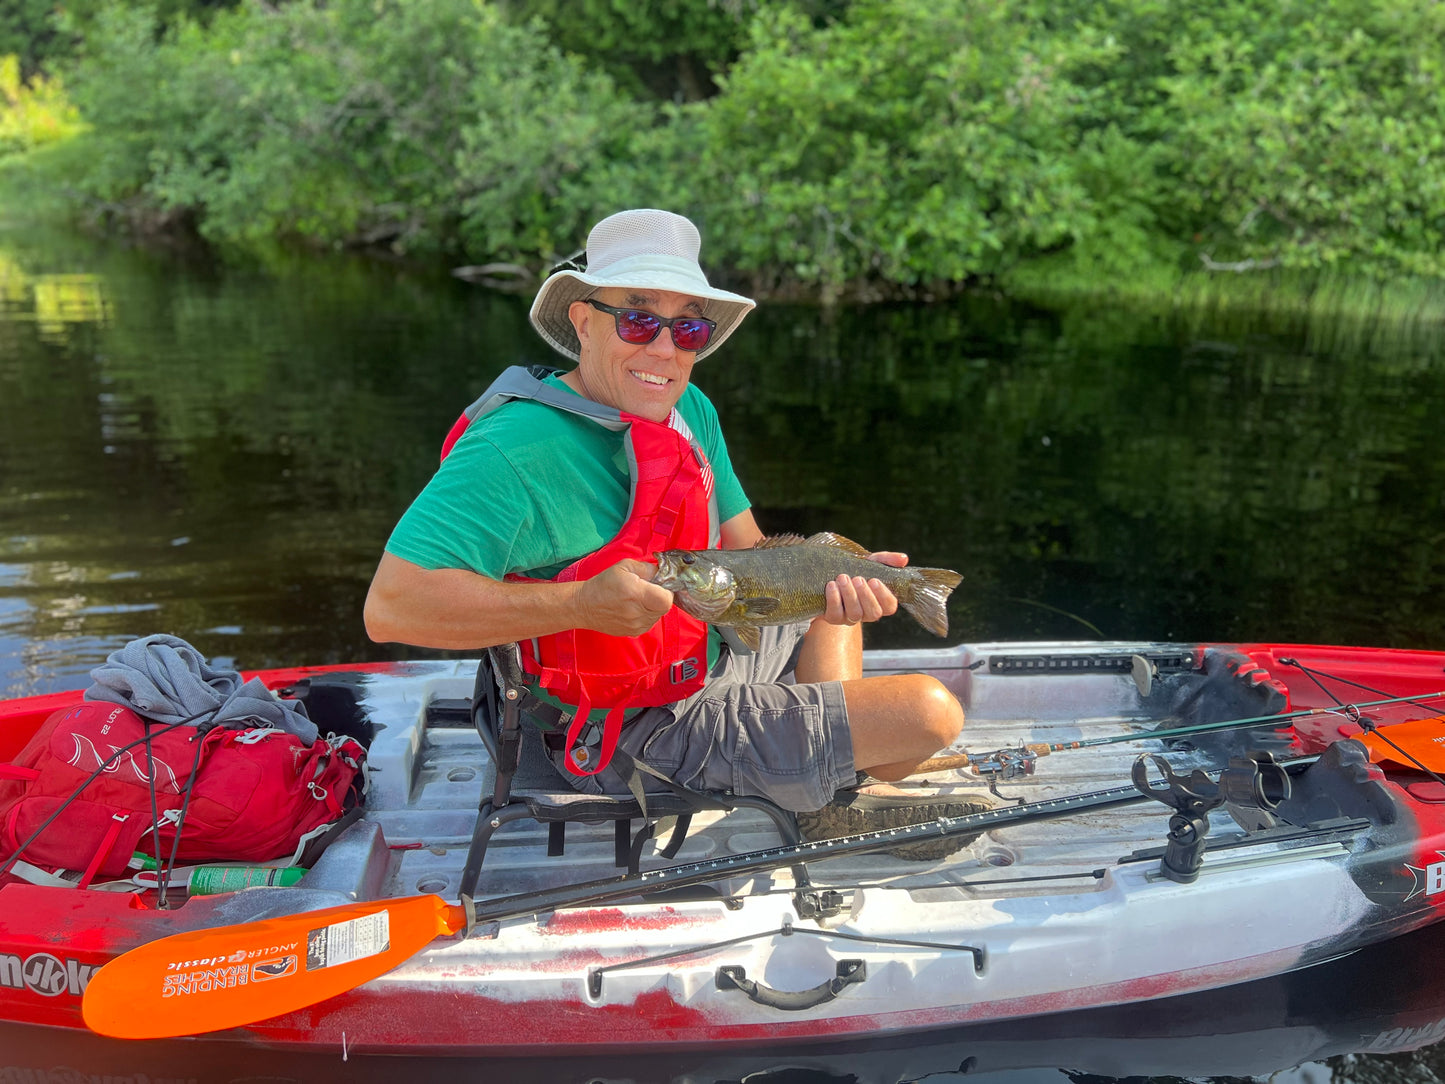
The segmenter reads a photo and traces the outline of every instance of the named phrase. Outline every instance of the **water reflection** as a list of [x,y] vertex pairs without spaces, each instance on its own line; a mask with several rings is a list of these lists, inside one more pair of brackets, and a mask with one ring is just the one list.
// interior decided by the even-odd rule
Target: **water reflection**
[[95,274],[84,273],[28,275],[19,263],[0,251],[0,319],[11,321],[33,321],[40,341],[63,342],[72,326],[84,324],[103,325],[110,321],[112,315],[103,280]]
[[[1433,440],[1445,393],[1438,337],[1419,329],[1226,313],[1159,318],[1097,305],[1050,312],[977,295],[940,306],[888,306],[831,312],[765,305],[695,378],[717,402],[738,470],[767,530],[835,530],[966,574],[950,605],[955,638],[1114,637],[1307,640],[1424,647],[1445,644],[1441,516],[1445,467]],[[0,232],[6,297],[39,298],[36,282],[105,284],[54,310],[67,330],[58,340],[33,319],[0,321],[0,562],[19,570],[0,581],[0,690],[74,685],[104,649],[149,631],[170,631],[248,666],[373,658],[390,652],[366,643],[357,617],[366,583],[391,523],[434,467],[437,445],[456,412],[507,363],[550,360],[525,323],[526,299],[481,291],[446,277],[343,259],[228,265],[212,259],[140,252],[15,229]],[[904,620],[879,627],[878,643],[925,644],[930,637]],[[39,643],[50,662],[16,669],[13,660]]]

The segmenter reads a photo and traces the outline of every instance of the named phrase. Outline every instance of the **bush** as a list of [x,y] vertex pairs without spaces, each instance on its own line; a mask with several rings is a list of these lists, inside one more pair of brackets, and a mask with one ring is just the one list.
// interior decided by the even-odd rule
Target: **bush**
[[79,114],[67,99],[58,80],[35,75],[27,82],[22,81],[18,55],[0,56],[0,161],[68,139],[81,130]]
[[549,48],[534,28],[508,25],[494,8],[462,0],[302,0],[277,8],[251,3],[216,15],[207,28],[183,19],[159,33],[153,9],[111,8],[96,19],[73,77],[74,95],[95,127],[93,165],[80,180],[83,191],[103,201],[196,215],[201,233],[216,240],[253,241],[280,236],[330,244],[388,244],[397,251],[468,250],[480,244],[489,258],[514,258],[544,250],[559,233],[569,238],[596,207],[583,193],[571,207],[566,196],[570,179],[592,167],[609,133],[621,127],[624,115],[610,85]]
[[1157,185],[1135,183],[1152,154],[1115,122],[1099,125],[1100,103],[1081,75],[1113,63],[1120,49],[1105,33],[1083,24],[1055,34],[1027,4],[998,5],[978,0],[870,0],[853,4],[845,21],[819,27],[785,8],[754,20],[752,45],[723,81],[723,95],[697,111],[706,195],[739,268],[836,289],[867,278],[903,287],[995,275],[1028,256],[1069,248],[1125,266],[1149,257]]
[[[925,295],[983,279],[1029,293],[1052,289],[1174,292],[1187,272],[1281,269],[1295,275],[1445,276],[1445,9],[1431,0],[1176,0],[796,0],[792,3],[712,0],[695,20],[677,0],[647,0],[623,13],[608,0],[299,0],[279,6],[253,0],[199,22],[126,3],[105,3],[82,24],[83,51],[66,84],[93,129],[75,183],[99,207],[193,220],[209,238],[246,241],[283,237],[541,266],[579,246],[590,222],[625,205],[661,204],[691,213],[705,227],[710,265],[748,277],[754,291]],[[561,33],[581,53],[563,53],[548,35]]]

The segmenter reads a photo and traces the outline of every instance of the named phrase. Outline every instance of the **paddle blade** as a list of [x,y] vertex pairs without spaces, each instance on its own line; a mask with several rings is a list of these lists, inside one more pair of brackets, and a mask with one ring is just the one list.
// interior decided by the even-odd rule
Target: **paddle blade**
[[441,934],[453,933],[465,925],[464,911],[433,894],[347,905],[249,923],[177,934],[142,945],[101,966],[92,976],[81,1000],[84,1022],[94,1031],[111,1037],[141,1039],[190,1035],[240,1026],[296,1010],[348,991],[399,966]]
[[1445,773],[1445,716],[1397,723],[1381,727],[1377,732],[1357,735],[1357,739],[1367,746],[1371,762],[1389,762],[1409,768],[1418,766],[1410,758],[1432,771]]

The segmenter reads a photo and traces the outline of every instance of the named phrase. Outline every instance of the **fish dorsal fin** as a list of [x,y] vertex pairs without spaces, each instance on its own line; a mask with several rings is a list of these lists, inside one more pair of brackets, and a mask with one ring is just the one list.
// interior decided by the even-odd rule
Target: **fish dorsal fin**
[[753,549],[766,549],[801,545],[813,539],[806,539],[795,533],[787,533],[761,538],[755,544]]
[[861,545],[847,538],[832,532],[819,532],[807,538],[806,542],[810,544],[829,545],[842,549],[856,556],[867,558],[871,552]]

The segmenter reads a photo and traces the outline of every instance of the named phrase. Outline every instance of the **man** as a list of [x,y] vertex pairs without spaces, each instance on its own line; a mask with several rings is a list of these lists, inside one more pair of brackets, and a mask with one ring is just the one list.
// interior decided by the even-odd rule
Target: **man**
[[[700,236],[691,221],[664,210],[621,211],[597,224],[588,238],[586,271],[560,270],[545,281],[530,311],[534,328],[576,368],[538,378],[513,369],[461,420],[444,464],[397,525],[376,573],[364,610],[368,634],[375,640],[466,651],[519,642],[527,671],[546,676],[523,705],[528,714],[568,730],[553,756],[579,789],[626,794],[626,782],[611,761],[613,745],[688,787],[764,796],[798,812],[806,835],[836,834],[985,809],[988,802],[932,802],[856,790],[860,774],[897,781],[960,734],[964,716],[958,701],[934,678],[913,674],[862,678],[862,624],[894,613],[898,602],[880,580],[841,576],[826,586],[826,612],[812,621],[767,630],[757,653],[735,648],[673,606],[673,594],[652,582],[651,548],[750,547],[763,537],[733,471],[712,404],[689,382],[694,364],[718,348],[755,304],[750,299],[710,286],[698,263]],[[631,645],[691,636],[699,649],[681,666],[659,648],[617,685],[602,666],[579,676],[587,661]],[[645,489],[662,462],[685,501]],[[678,507],[664,530],[656,516],[668,500]],[[901,553],[877,553],[874,561],[902,566]]]

